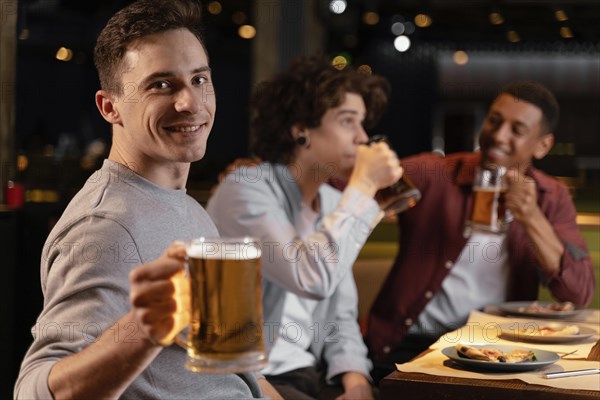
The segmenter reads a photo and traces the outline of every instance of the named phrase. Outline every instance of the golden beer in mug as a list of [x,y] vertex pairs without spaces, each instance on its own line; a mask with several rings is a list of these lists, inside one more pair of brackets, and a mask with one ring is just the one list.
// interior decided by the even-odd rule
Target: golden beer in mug
[[493,188],[474,187],[473,189],[474,195],[474,203],[471,221],[475,224],[492,227],[490,229],[501,230],[505,216],[504,197],[507,188],[501,188],[498,191]]
[[504,196],[508,188],[504,178],[507,169],[498,165],[497,167],[486,169],[477,166],[475,173],[475,178],[473,186],[473,208],[470,219],[466,224],[465,236],[469,235],[473,231],[502,234],[507,230],[508,226],[512,219],[512,216],[505,206],[504,201]]
[[187,246],[187,253],[191,294],[191,311],[187,342],[188,359],[185,366],[192,371],[207,373],[232,373],[263,369],[267,363],[262,333],[263,323],[261,293],[261,279],[260,264],[261,250],[257,241],[252,238],[229,239],[219,238],[200,238],[191,241]]

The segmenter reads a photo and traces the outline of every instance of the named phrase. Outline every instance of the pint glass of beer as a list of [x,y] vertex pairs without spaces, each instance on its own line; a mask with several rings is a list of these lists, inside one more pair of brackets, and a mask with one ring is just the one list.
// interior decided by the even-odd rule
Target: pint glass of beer
[[264,369],[267,363],[262,334],[263,323],[261,295],[261,276],[260,267],[261,251],[257,239],[246,237],[233,239],[201,237],[193,240],[186,245],[191,291],[191,312],[187,338],[187,350],[188,354],[186,366],[189,370],[205,373],[232,373]]
[[[395,215],[415,206],[421,198],[421,193],[404,173],[399,181],[384,189],[380,189],[375,195],[375,199],[380,205],[387,216]],[[389,144],[385,135],[373,135],[367,143],[368,145],[384,141]]]
[[488,168],[477,167],[475,171],[475,178],[473,188],[473,208],[470,220],[467,223],[466,236],[472,231],[477,231],[491,233],[504,233],[507,229],[508,225],[512,219],[510,212],[505,208],[504,197],[506,191],[508,187],[504,178],[506,172],[506,168],[499,166],[491,166]]

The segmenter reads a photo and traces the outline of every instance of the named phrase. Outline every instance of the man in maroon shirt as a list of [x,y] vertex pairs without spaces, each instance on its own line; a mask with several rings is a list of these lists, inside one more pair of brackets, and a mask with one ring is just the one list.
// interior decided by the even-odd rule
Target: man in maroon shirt
[[[393,362],[405,362],[425,349],[442,334],[465,323],[469,310],[500,301],[537,300],[539,283],[546,285],[558,301],[572,301],[578,306],[587,306],[591,301],[595,286],[593,267],[587,248],[576,223],[576,209],[564,184],[532,167],[531,160],[543,158],[552,147],[559,110],[555,97],[544,87],[534,82],[520,82],[505,87],[492,104],[485,118],[479,140],[480,152],[451,154],[443,158],[432,154],[422,154],[402,160],[406,174],[422,192],[422,199],[415,207],[398,216],[400,232],[400,249],[393,267],[370,312],[366,340],[380,373],[376,378],[393,369]],[[509,188],[505,196],[505,204],[514,217],[506,235],[497,237],[497,248],[501,249],[502,261],[494,265],[481,256],[478,261],[466,256],[469,250],[475,239],[463,236],[465,222],[472,213],[474,169],[478,166],[500,165],[508,168],[507,177]],[[480,270],[491,266],[491,280]],[[478,241],[490,239],[478,237]]]

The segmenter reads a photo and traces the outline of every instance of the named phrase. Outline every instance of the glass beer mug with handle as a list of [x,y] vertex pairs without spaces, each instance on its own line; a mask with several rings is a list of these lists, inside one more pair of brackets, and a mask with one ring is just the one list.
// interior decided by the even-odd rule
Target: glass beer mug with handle
[[[402,212],[410,208],[414,207],[421,198],[421,192],[413,184],[406,174],[403,174],[400,180],[388,187],[380,190],[376,193],[375,198],[382,208],[386,215],[391,216]],[[380,142],[389,143],[385,135],[375,135],[368,139],[367,145],[369,145]]]
[[175,341],[187,350],[186,368],[194,372],[209,373],[235,373],[262,369],[268,365],[262,333],[263,324],[261,290],[261,274],[260,269],[261,249],[258,241],[252,237],[232,238],[211,238],[201,237],[186,243],[189,289],[189,326],[175,337]]
[[467,237],[474,231],[487,233],[502,234],[506,232],[509,224],[512,220],[512,214],[506,208],[504,202],[504,196],[508,188],[505,178],[507,169],[502,166],[491,166],[484,168],[478,166],[475,170],[475,174],[473,186],[473,208],[470,219],[466,221],[464,236]]

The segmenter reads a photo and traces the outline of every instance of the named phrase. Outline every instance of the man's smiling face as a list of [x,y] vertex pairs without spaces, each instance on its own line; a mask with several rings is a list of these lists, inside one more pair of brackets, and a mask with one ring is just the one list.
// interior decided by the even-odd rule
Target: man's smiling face
[[546,152],[542,154],[544,137],[546,136],[542,111],[536,106],[507,94],[501,94],[492,104],[485,118],[480,134],[479,140],[483,165],[500,165],[508,168],[514,167],[524,171],[534,158],[541,158]]
[[123,93],[117,96],[114,105],[120,118],[113,140],[121,144],[120,147],[132,155],[131,159],[141,162],[152,160],[159,163],[172,162],[176,163],[197,161],[205,155],[206,143],[213,124],[216,107],[215,97],[211,79],[211,74],[205,49],[195,36],[186,29],[176,29],[144,37],[132,43],[129,47],[123,59],[123,72],[121,78]]

